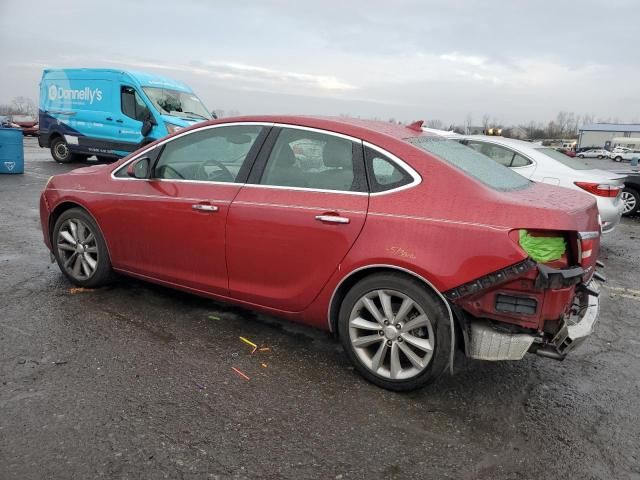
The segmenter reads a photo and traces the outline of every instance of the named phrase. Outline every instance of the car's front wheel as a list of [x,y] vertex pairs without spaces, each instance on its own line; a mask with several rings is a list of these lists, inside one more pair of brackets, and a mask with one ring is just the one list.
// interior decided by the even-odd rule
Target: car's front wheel
[[621,162],[622,161],[622,157],[621,156],[617,156],[613,159],[617,162]]
[[628,188],[624,188],[621,194],[621,199],[623,203],[623,215],[632,215],[636,213],[640,210],[640,193],[634,189]]
[[581,158],[585,158],[585,157],[583,154],[579,154],[578,157]]
[[52,239],[53,253],[61,270],[70,281],[78,286],[92,288],[103,286],[108,283],[111,278],[112,272],[111,265],[106,243],[95,221],[87,212],[80,208],[72,208],[62,213],[55,223]]
[[446,367],[451,349],[451,327],[447,310],[438,297],[419,281],[398,273],[381,273],[367,277],[355,285],[346,295],[340,309],[338,325],[340,339],[350,359],[360,374],[369,381],[381,387],[396,391],[406,391],[420,388],[438,378]]

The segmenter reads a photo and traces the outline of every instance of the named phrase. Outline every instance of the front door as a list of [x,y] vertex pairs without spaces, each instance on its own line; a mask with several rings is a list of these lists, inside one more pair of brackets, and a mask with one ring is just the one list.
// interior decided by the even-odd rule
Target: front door
[[121,180],[116,212],[120,228],[127,234],[115,236],[115,243],[110,246],[115,268],[210,293],[225,295],[229,289],[225,256],[225,224],[230,204],[246,179],[253,160],[264,136],[262,125],[236,125],[232,126],[205,127],[174,138],[160,147],[149,179],[138,180],[126,177],[126,166],[115,173],[116,181]]
[[368,200],[361,142],[328,132],[291,127],[273,130],[265,145],[274,144],[270,152],[262,152],[250,177],[250,183],[242,188],[230,206],[227,224],[227,260],[231,296],[249,302],[285,311],[302,311],[314,300],[356,240],[365,222]]

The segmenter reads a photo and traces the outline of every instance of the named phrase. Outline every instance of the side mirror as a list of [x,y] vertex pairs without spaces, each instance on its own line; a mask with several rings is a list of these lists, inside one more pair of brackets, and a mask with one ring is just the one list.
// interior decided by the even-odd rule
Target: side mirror
[[153,116],[149,110],[148,109],[145,113],[142,126],[141,129],[141,134],[146,137],[157,124]]
[[148,157],[143,157],[136,160],[130,164],[127,168],[127,172],[128,176],[133,178],[140,179],[148,179],[150,172],[151,162]]
[[218,119],[218,117],[216,113],[214,112],[216,111],[211,110],[210,114],[211,114],[212,119]]

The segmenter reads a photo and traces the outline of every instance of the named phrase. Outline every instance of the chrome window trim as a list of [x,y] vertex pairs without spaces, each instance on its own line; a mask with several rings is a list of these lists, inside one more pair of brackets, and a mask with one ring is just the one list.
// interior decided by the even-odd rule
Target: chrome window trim
[[380,196],[408,189],[418,185],[422,182],[422,178],[412,167],[395,155],[380,147],[366,141],[363,141],[363,146],[368,147],[388,157],[391,161],[395,163],[405,171],[413,178],[412,182],[402,186],[380,192],[370,193],[371,196]]
[[183,132],[171,137],[166,138],[159,143],[150,146],[121,165],[111,171],[111,179],[119,181],[147,181],[151,180],[166,181],[175,181],[191,183],[222,184],[232,184],[241,185],[234,182],[212,182],[197,180],[189,180],[157,179],[138,179],[130,177],[116,177],[115,174],[123,169],[129,164],[145,155],[148,152],[169,142],[190,134],[210,129],[232,126],[247,126],[257,125],[265,127],[274,125],[273,123],[267,122],[231,122],[222,124],[208,125],[195,129]]
[[[121,165],[112,170],[110,176],[113,181],[139,181],[146,182],[153,181],[204,184],[213,185],[239,185],[252,188],[263,188],[285,190],[340,194],[380,196],[389,194],[408,189],[418,185],[422,182],[422,178],[412,167],[395,155],[383,148],[361,139],[329,130],[283,123],[263,122],[258,121],[254,122],[235,122],[210,125],[187,131],[165,139],[158,143],[148,147]],[[334,136],[358,143],[377,151],[387,157],[408,173],[413,178],[412,182],[397,188],[375,193],[368,192],[358,192],[297,187],[243,183],[206,181],[198,180],[164,179],[140,179],[129,177],[116,177],[115,175],[134,161],[140,158],[150,151],[178,138],[204,130],[232,126],[253,126],[289,128],[308,131],[316,133]]]
[[309,192],[324,193],[339,194],[354,195],[367,196],[371,194],[368,192],[358,192],[338,190],[317,189],[313,188],[299,187],[293,187],[273,185],[253,184],[248,183],[243,185],[243,187],[254,188],[260,188],[280,190],[303,191]]

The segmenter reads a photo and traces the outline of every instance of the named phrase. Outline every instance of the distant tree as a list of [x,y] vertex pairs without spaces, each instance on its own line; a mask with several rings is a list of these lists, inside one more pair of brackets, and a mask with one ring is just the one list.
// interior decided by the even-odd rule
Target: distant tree
[[435,120],[428,120],[425,124],[426,127],[435,129],[444,130],[446,125],[440,120]]
[[490,117],[488,114],[484,114],[482,117],[482,124],[483,128],[485,131],[489,128],[490,124]]
[[12,101],[12,106],[14,110],[13,114],[30,115],[36,115],[36,108],[35,104],[32,99],[22,96],[17,96]]

